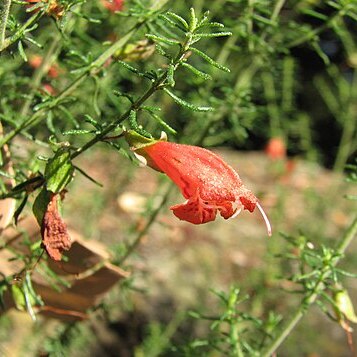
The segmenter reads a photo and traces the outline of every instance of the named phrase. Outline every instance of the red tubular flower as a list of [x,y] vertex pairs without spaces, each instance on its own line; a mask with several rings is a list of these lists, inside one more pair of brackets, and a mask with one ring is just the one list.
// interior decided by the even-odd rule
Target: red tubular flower
[[271,235],[271,229],[270,222],[254,194],[244,186],[242,181],[237,173],[217,155],[210,151],[200,147],[147,139],[145,143],[142,141],[138,144],[137,140],[138,136],[129,132],[126,136],[129,143],[134,144],[133,151],[145,158],[149,166],[166,174],[180,189],[187,201],[181,204],[175,205],[170,208],[179,219],[195,224],[202,224],[215,220],[218,211],[225,220],[238,215],[243,208],[253,212],[257,206],[265,221],[269,235]]

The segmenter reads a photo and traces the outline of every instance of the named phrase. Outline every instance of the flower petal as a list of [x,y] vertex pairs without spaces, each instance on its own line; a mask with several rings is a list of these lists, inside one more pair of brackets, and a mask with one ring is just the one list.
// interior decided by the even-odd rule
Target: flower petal
[[239,197],[239,199],[244,208],[250,212],[253,212],[257,204],[257,199],[251,192],[247,190],[243,195]]
[[232,202],[228,201],[224,201],[226,202],[220,202],[220,203],[216,205],[220,212],[221,216],[225,219],[227,219],[233,216],[237,210],[233,208]]
[[189,200],[185,203],[180,204],[170,207],[173,212],[175,216],[182,220],[195,224],[201,224],[209,222],[214,221],[216,217],[217,209],[206,207],[199,205],[198,201]]

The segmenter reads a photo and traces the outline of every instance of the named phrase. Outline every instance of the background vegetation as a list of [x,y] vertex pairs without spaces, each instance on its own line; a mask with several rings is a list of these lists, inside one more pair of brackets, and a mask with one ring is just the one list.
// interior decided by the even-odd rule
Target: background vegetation
[[[0,336],[4,353],[63,356],[99,355],[128,356],[269,356],[276,353],[287,356],[315,355],[347,356],[355,353],[351,325],[357,321],[352,305],[357,296],[355,278],[354,238],[357,230],[356,205],[357,97],[356,0],[275,0],[112,1],[59,0],[37,1],[4,0],[1,5],[0,40],[0,105],[2,164],[1,200],[8,205],[2,212],[2,222],[10,211],[11,226],[34,214],[41,224],[49,199],[47,193],[67,194],[62,203],[64,221],[86,240],[102,243],[110,253],[109,263],[131,273],[114,286],[86,312],[62,311],[56,319],[46,317],[46,298],[39,293],[35,276],[39,272],[48,280],[60,302],[61,292],[74,281],[62,277],[61,264],[54,265],[43,251],[39,228],[33,240],[24,233],[14,246],[4,230],[1,245],[3,270],[0,290],[4,310],[0,319]],[[246,214],[233,221],[218,220],[202,227],[191,226],[173,219],[167,207],[178,200],[177,189],[157,173],[139,168],[121,134],[124,126],[146,136],[159,137],[163,129],[173,141],[216,149],[233,166],[261,200],[273,223],[274,236],[266,242],[262,222]],[[8,309],[12,304],[24,311],[18,315]],[[23,339],[12,340],[10,331],[16,331]],[[14,261],[17,265],[15,270],[7,269]]]

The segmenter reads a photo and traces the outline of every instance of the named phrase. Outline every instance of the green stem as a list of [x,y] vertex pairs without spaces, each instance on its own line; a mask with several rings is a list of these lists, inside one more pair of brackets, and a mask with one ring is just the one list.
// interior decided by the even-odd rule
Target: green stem
[[[316,282],[315,286],[304,298],[296,311],[286,323],[282,330],[264,350],[261,356],[264,357],[271,357],[288,336],[306,313],[307,309],[316,301],[319,296],[321,291],[324,290],[325,285],[324,283],[326,279],[330,277],[331,271],[331,266],[326,266],[321,272],[319,280]],[[343,254],[357,234],[357,217],[356,217],[345,233],[336,249],[337,258],[333,262],[333,266],[337,265]]]
[[20,113],[20,117],[22,118],[27,116],[31,104],[36,92],[40,85],[43,77],[47,74],[49,68],[54,61],[55,58],[54,53],[57,52],[58,54],[60,47],[60,40],[61,38],[59,34],[57,34],[56,38],[52,40],[47,52],[43,58],[41,65],[35,71],[31,80],[31,87],[30,92],[25,101],[21,109]]
[[10,11],[11,4],[12,0],[2,0],[4,1],[2,7],[2,9],[0,17],[1,22],[0,23],[0,49],[4,46],[7,21]]
[[90,140],[81,147],[71,155],[72,160],[73,159],[96,144],[101,141],[112,131],[121,123],[128,118],[132,110],[136,110],[150,97],[156,92],[166,79],[166,71],[140,98],[131,105],[129,109],[116,120],[110,123],[103,131],[98,134],[92,139]]
[[302,36],[293,41],[289,44],[287,44],[286,48],[292,48],[300,45],[312,39],[324,31],[328,29],[332,26],[333,22],[344,16],[346,11],[345,7],[344,7],[338,11],[325,22],[324,24],[317,28],[311,31],[304,36]]
[[[168,70],[166,70],[151,86],[142,96],[133,103],[131,105],[128,110],[117,119],[110,123],[103,131],[98,134],[92,139],[85,144],[71,155],[71,159],[73,159],[96,144],[101,141],[112,131],[121,123],[129,117],[131,111],[135,111],[139,109],[144,102],[149,98],[158,90],[162,88],[167,80]],[[188,51],[191,44],[192,38],[191,36],[188,36],[181,46],[179,51],[176,57],[173,62],[174,70],[175,70],[179,67],[186,55]]]
[[[22,122],[19,126],[0,139],[0,148],[11,140],[22,131],[34,125],[43,120],[46,111],[56,106],[62,100],[66,97],[72,94],[75,89],[88,77],[92,75],[102,67],[105,63],[115,52],[124,47],[131,38],[149,19],[140,19],[128,32],[125,36],[122,37],[105,51],[78,77],[64,90],[53,100],[49,106],[41,109],[36,112],[26,120]],[[169,0],[155,0],[151,6],[150,11],[156,11],[163,7]],[[111,127],[113,130],[120,120]]]
[[29,27],[34,23],[42,16],[42,12],[38,12],[35,14],[27,20],[23,26],[17,30],[15,34],[5,39],[4,40],[4,41],[0,43],[0,52],[1,52],[14,43],[21,38]]
[[284,5],[286,0],[277,0],[277,1],[274,8],[271,18],[272,22],[275,22],[280,12]]
[[141,242],[143,238],[148,232],[152,224],[155,222],[156,218],[167,201],[172,191],[173,185],[174,184],[170,183],[167,188],[163,195],[163,197],[161,203],[157,208],[152,211],[150,216],[143,229],[138,233],[136,237],[133,241],[128,247],[123,257],[119,260],[118,265],[122,265],[130,255],[134,252]]
[[282,132],[280,120],[281,115],[280,108],[277,102],[277,97],[276,92],[273,75],[269,72],[266,71],[262,73],[262,80],[265,97],[267,101],[267,111],[269,116],[270,130],[270,136],[272,137],[276,136],[280,136]]
[[237,313],[236,308],[239,291],[237,288],[232,288],[230,294],[230,296],[228,302],[228,306],[229,322],[230,326],[229,331],[230,342],[232,347],[232,356],[237,357],[244,357],[244,355],[240,341],[239,335],[238,324],[236,321],[235,317]]
[[355,101],[357,94],[356,85],[357,87],[357,71],[355,71],[353,75],[353,80],[350,87],[350,96],[347,111],[343,117],[341,121],[343,125],[342,133],[333,169],[336,171],[343,171],[349,156],[353,152],[352,147],[354,142],[353,137],[356,130],[357,124],[357,118],[355,112]]
[[74,90],[89,76],[94,72],[92,71],[97,71],[106,61],[109,58],[119,49],[125,46],[128,41],[143,24],[143,22],[140,22],[133,27],[128,33],[115,43],[109,48],[90,65],[87,70],[78,77],[65,89],[52,101],[50,106],[45,108],[40,109],[27,119],[22,122],[19,126],[11,131],[0,140],[0,148],[11,140],[25,129],[29,128],[36,124],[44,118],[44,114],[47,110],[52,108],[56,106],[62,100],[73,93]]

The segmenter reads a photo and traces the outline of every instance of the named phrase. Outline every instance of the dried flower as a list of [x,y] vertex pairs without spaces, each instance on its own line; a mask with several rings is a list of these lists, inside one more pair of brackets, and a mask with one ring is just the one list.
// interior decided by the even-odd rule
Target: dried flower
[[149,166],[168,175],[180,189],[187,201],[170,208],[179,219],[195,224],[202,224],[215,220],[218,210],[222,217],[226,219],[237,216],[242,209],[246,209],[252,213],[257,206],[265,221],[269,235],[271,235],[271,226],[266,215],[254,194],[244,186],[242,181],[237,173],[217,155],[210,151],[200,147],[167,142],[163,140],[150,140],[130,131],[126,135],[127,140],[136,154],[146,161]]
[[61,217],[58,210],[58,205],[61,194],[52,194],[50,201],[44,214],[41,229],[43,244],[49,256],[56,261],[60,261],[62,257],[62,252],[65,250],[69,250],[71,246],[71,240],[67,230],[67,226]]
[[[41,2],[45,4],[48,3],[48,7],[47,5],[46,8],[45,13],[50,16],[52,16],[57,19],[58,19],[62,18],[65,12],[64,5],[60,4],[58,0],[25,0],[29,5],[27,6],[31,6]],[[33,11],[35,12],[39,11],[39,8],[35,7]]]

